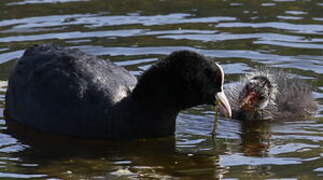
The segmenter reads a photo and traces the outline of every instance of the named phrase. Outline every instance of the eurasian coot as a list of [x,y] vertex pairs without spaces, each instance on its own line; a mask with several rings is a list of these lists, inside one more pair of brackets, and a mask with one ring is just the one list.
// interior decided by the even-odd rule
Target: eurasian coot
[[213,104],[217,96],[221,103],[224,115],[231,116],[231,110],[223,90],[223,84],[224,76],[222,68],[211,60],[197,53],[190,51],[176,51],[158,62],[141,75],[139,81],[125,69],[114,64],[108,60],[103,60],[97,57],[85,54],[76,49],[72,49],[52,44],[36,45],[26,50],[24,54],[17,62],[9,78],[6,100],[7,120],[12,120],[41,131],[55,134],[85,137],[93,137],[113,139],[158,137],[174,135],[176,116],[181,110],[202,104]]

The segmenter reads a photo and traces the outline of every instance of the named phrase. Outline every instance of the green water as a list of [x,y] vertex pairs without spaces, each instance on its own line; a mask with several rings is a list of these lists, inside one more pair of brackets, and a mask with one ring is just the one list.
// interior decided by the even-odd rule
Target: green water
[[177,117],[176,136],[158,139],[116,142],[96,140],[87,140],[50,136],[12,125],[6,124],[3,117],[4,99],[7,78],[15,60],[22,55],[24,49],[34,44],[50,42],[55,42],[66,46],[79,48],[87,53],[110,59],[138,76],[159,58],[163,57],[176,50],[189,49],[215,58],[223,67],[226,74],[226,83],[233,83],[239,80],[239,76],[248,72],[260,64],[282,69],[298,76],[314,86],[313,95],[319,103],[323,104],[323,2],[316,0],[237,0],[233,1],[225,0],[158,0],[118,0],[1,0],[0,5],[0,179],[276,179],[283,178],[308,180],[323,179],[323,106],[319,105],[318,111],[314,118],[303,120],[285,119],[280,122],[256,122],[248,123],[230,119],[219,119],[215,139],[210,136],[213,126],[214,114],[213,107],[202,106],[184,111]]

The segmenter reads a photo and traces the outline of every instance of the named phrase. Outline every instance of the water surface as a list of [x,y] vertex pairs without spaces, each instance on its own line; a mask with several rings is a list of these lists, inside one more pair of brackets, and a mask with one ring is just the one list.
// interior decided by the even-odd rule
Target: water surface
[[9,73],[16,59],[21,56],[25,48],[37,43],[55,42],[66,46],[78,48],[86,52],[112,61],[126,68],[137,77],[154,62],[176,50],[193,50],[213,58],[223,66],[226,73],[226,83],[233,83],[239,80],[239,76],[249,72],[259,65],[266,65],[287,71],[313,84],[313,95],[319,103],[323,104],[323,3],[317,0],[298,1],[294,0],[251,0],[247,1],[205,0],[196,1],[192,0],[139,0],[135,1],[125,0],[1,0],[0,5],[0,179],[225,179],[275,179],[279,178],[300,179],[323,179],[323,108],[320,104],[316,117],[303,120],[287,119],[280,122],[266,122],[248,123],[227,119],[220,119],[217,128],[217,135],[214,140],[210,135],[212,129],[214,114],[213,108],[208,106],[198,107],[181,112],[177,119],[176,137],[122,142],[93,141],[49,136],[6,124],[3,117],[4,97]]

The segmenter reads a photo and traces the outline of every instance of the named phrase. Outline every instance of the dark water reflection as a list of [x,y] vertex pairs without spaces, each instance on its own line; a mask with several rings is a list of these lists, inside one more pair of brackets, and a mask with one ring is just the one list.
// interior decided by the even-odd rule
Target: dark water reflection
[[214,115],[213,107],[203,106],[187,110],[181,113],[177,120],[176,136],[161,139],[114,142],[50,136],[5,123],[3,119],[4,97],[8,75],[16,58],[22,55],[24,49],[36,43],[55,42],[67,46],[79,48],[88,53],[110,59],[119,65],[124,66],[134,74],[139,75],[157,60],[173,51],[185,49],[193,50],[214,58],[223,66],[226,73],[226,83],[235,83],[240,75],[248,72],[261,64],[282,69],[304,79],[315,86],[313,95],[322,105],[323,99],[323,3],[318,0],[297,1],[289,0],[241,1],[179,0],[175,1],[167,0],[136,1],[96,0],[1,0],[0,5],[0,179],[160,179],[228,179],[232,178],[243,179],[271,179],[280,178],[303,179],[322,179],[323,173],[323,118],[323,108],[320,104],[317,114],[313,119],[303,120],[286,119],[279,122],[244,122],[228,119],[219,119],[215,140],[210,136]]

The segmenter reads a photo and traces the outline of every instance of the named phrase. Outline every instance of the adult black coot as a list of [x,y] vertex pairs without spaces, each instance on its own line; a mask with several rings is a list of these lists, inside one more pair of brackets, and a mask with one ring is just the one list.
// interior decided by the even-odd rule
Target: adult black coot
[[225,89],[225,93],[227,94],[229,101],[232,107],[233,114],[233,118],[245,120],[257,120],[261,119],[276,120],[289,120],[302,119],[312,115],[315,111],[317,107],[317,103],[312,96],[312,87],[304,81],[283,71],[271,69],[263,67],[241,78],[241,81]]
[[94,137],[114,139],[127,138],[137,138],[158,137],[174,135],[176,116],[181,110],[202,104],[214,104],[215,98],[219,99],[224,114],[231,117],[231,110],[223,90],[223,84],[224,76],[222,68],[211,60],[197,53],[190,51],[175,51],[164,59],[159,61],[142,74],[137,84],[136,78],[123,68],[118,66],[107,60],[103,60],[97,57],[85,54],[78,50],[67,48],[52,44],[44,45],[36,45],[26,50],[24,54],[17,62],[10,76],[6,96],[6,107],[7,121],[11,120],[47,133],[85,137]]

